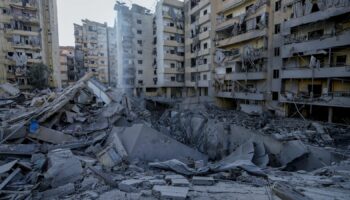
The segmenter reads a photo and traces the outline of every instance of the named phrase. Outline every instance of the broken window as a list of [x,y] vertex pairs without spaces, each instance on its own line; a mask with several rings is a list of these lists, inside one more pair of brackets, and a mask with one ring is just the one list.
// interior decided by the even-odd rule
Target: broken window
[[138,70],[138,74],[143,74],[143,70]]
[[138,54],[142,55],[143,54],[142,50],[138,50]]
[[142,30],[137,30],[137,34],[142,34]]
[[171,68],[175,68],[175,63],[171,63],[170,66],[171,64]]
[[336,59],[336,65],[338,66],[342,66],[346,65],[347,57],[346,55],[341,55],[343,56],[337,56]]
[[142,85],[143,84],[143,80],[138,80],[138,83]]
[[278,79],[279,77],[279,70],[273,70],[273,77],[274,79]]
[[176,78],[172,76],[171,79],[172,82],[175,82]]
[[208,48],[208,43],[204,43],[203,48],[206,49]]
[[138,60],[138,64],[143,64],[143,61],[142,60]]
[[280,24],[275,24],[275,34],[279,34],[280,32]]
[[279,97],[279,96],[278,92],[272,92],[272,100],[274,101],[278,101]]
[[205,9],[203,12],[203,15],[207,15],[208,13],[207,9],[206,11]]
[[226,68],[226,72],[227,74],[232,73],[232,68]]
[[311,40],[316,40],[321,38],[324,34],[324,30],[322,29],[314,31],[308,33],[308,39]]
[[274,56],[278,57],[279,55],[280,57],[280,49],[281,48],[278,47],[274,48]]
[[275,2],[275,11],[279,11],[281,8],[281,0],[279,0]]
[[137,24],[142,24],[142,20],[141,19],[137,19]]

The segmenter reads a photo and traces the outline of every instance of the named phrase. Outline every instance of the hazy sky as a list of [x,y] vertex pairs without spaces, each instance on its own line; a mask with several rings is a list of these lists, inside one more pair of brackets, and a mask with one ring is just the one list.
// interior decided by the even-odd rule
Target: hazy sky
[[[74,23],[81,24],[81,19],[87,19],[103,23],[106,22],[111,26],[114,24],[115,13],[114,9],[114,5],[117,0],[57,0],[58,7],[58,11],[59,39],[60,46],[74,46]],[[157,0],[125,0],[125,2],[129,4],[132,2],[143,6],[152,10],[153,11]]]

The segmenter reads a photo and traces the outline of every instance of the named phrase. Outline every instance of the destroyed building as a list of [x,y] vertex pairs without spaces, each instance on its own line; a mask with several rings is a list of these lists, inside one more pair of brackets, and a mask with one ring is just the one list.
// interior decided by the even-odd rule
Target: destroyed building
[[61,87],[60,74],[59,49],[58,43],[57,10],[56,0],[2,0],[0,3],[0,66],[1,73],[0,78],[1,83],[8,82],[19,85],[20,89],[32,89],[32,86],[28,80],[28,72],[34,64],[42,63],[48,66],[51,70],[49,81],[50,87]]
[[[114,29],[108,27],[107,23],[102,24],[102,23],[91,21],[87,19],[82,20],[82,25],[74,24],[75,45],[76,51],[75,55],[76,57],[78,70],[80,71],[80,76],[84,75],[85,73],[92,72],[102,83],[109,84],[110,68],[116,67],[115,62],[110,63],[111,57],[109,57],[109,52],[114,51],[109,48],[115,48],[115,42],[111,41],[116,39],[114,37],[110,38],[107,36],[111,35],[108,31],[114,31]],[[111,64],[114,63],[114,65]]]

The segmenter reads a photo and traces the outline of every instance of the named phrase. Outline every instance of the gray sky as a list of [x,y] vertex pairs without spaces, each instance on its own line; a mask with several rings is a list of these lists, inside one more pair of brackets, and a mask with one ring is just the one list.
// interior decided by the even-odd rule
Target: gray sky
[[[58,8],[58,14],[59,36],[59,40],[60,46],[74,46],[74,30],[73,23],[81,24],[81,19],[87,19],[103,23],[106,22],[111,26],[114,24],[115,13],[114,9],[114,5],[117,0],[57,0]],[[125,0],[124,2],[128,3],[132,2],[143,6],[152,10],[154,9],[157,0]]]

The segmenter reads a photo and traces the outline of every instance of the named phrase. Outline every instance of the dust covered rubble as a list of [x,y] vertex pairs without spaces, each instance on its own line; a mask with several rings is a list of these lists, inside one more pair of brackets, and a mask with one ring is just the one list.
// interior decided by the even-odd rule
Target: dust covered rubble
[[168,110],[160,117],[145,108],[147,103],[142,99],[134,98],[119,91],[107,88],[87,75],[74,85],[67,88],[60,92],[42,91],[35,93],[21,93],[9,86],[4,86],[6,95],[23,97],[22,99],[12,98],[10,103],[2,103],[1,119],[0,170],[0,195],[2,199],[232,199],[233,195],[237,199],[348,199],[350,183],[350,162],[344,149],[335,148],[341,137],[343,144],[350,127],[316,122],[306,122],[294,119],[277,119],[270,116],[250,116],[234,111],[224,111],[208,105],[194,111],[176,109]]

